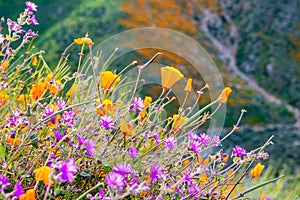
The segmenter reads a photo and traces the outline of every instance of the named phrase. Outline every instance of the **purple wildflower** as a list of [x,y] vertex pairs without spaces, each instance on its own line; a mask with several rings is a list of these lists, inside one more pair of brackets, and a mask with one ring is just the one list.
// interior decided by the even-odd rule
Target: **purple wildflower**
[[29,11],[37,11],[37,7],[38,7],[35,3],[28,1],[24,4],[27,6],[27,7]]
[[36,19],[35,16],[36,15],[31,15],[33,16],[29,19],[29,23],[35,25],[35,26],[39,24]]
[[75,114],[72,110],[67,111],[63,112],[62,117],[63,121],[66,123],[71,125],[74,124],[73,117]]
[[157,144],[161,143],[160,142],[159,138],[160,136],[159,132],[158,132],[154,135],[153,136],[154,140],[155,138],[156,144]]
[[113,129],[114,127],[113,118],[111,116],[107,116],[105,115],[103,116],[102,116],[100,120],[99,125],[104,127],[106,130]]
[[1,174],[0,175],[0,194],[1,192],[2,191],[6,188],[11,186],[12,185],[8,182],[8,178],[5,176]]
[[62,174],[61,175],[62,179],[69,182],[70,184],[74,178],[74,176],[77,172],[78,169],[77,166],[76,166],[73,158],[69,158],[67,161],[62,163],[60,170]]
[[190,140],[198,140],[199,139],[198,135],[193,132],[189,131],[191,132],[188,132],[188,136]]
[[198,199],[199,195],[201,195],[201,192],[198,186],[198,184],[192,184],[190,185],[188,190],[189,194],[192,194],[194,198],[194,199]]
[[54,131],[55,137],[57,141],[61,140],[64,136],[65,134],[63,129],[55,129]]
[[129,111],[132,112],[136,112],[136,110],[141,111],[142,111],[145,106],[143,102],[143,99],[139,97],[137,98],[138,97],[134,97],[133,104],[132,103],[129,107]]
[[57,106],[59,107],[59,110],[61,110],[68,107],[68,103],[67,105],[63,99],[59,99],[57,102]]
[[13,21],[9,18],[7,20],[7,24],[11,30],[17,32],[21,30],[22,26],[20,26],[17,22]]
[[131,174],[133,172],[132,169],[131,165],[127,163],[121,164],[123,163],[117,163],[113,168],[113,170],[114,172],[124,176],[124,175]]
[[109,172],[105,180],[105,183],[109,184],[107,185],[114,189],[120,189],[118,190],[122,189],[122,188],[125,184],[125,180],[123,176],[118,173],[114,172]]
[[16,185],[16,187],[14,191],[14,196],[19,197],[24,194],[24,191],[21,185],[21,183],[19,180]]
[[95,142],[92,141],[94,140],[88,139],[84,141],[84,144],[86,148],[88,158],[89,157],[90,157],[96,154],[96,146]]
[[210,143],[211,139],[209,136],[204,133],[202,133],[201,135],[200,133],[199,140],[203,146],[206,146]]
[[190,145],[190,149],[196,154],[198,155],[200,153],[201,149],[201,143],[198,141],[194,141],[196,140],[192,141]]
[[[55,109],[51,107],[50,108],[46,108],[44,111],[44,116],[42,117],[46,118],[50,116],[55,113]],[[53,122],[55,122],[57,117],[57,115],[55,116],[53,116],[50,120]]]
[[158,164],[153,165],[150,169],[150,172],[151,182],[155,180],[159,180],[163,178],[164,173],[164,169],[160,167],[160,165]]
[[105,198],[105,194],[102,187],[100,187],[99,192],[99,197],[101,198]]
[[220,139],[220,137],[218,136],[213,136],[212,140],[214,145],[215,146],[219,146],[221,144]]
[[85,142],[83,137],[78,134],[76,135],[78,140],[79,145],[85,144],[83,143]]
[[172,151],[176,145],[177,143],[176,139],[172,136],[168,138],[165,138],[164,141],[164,145]]
[[237,145],[233,148],[232,149],[232,155],[231,156],[232,158],[237,157],[246,156],[247,154],[245,149]]
[[138,151],[134,145],[133,147],[128,150],[130,158],[136,158],[138,155]]
[[5,38],[1,33],[0,35],[0,44],[2,44],[4,42]]

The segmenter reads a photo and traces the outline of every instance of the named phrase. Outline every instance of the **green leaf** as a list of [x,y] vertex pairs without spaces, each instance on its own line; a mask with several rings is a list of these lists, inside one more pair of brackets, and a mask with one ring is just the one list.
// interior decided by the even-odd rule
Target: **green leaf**
[[5,161],[6,152],[6,148],[2,145],[0,147],[0,155],[3,161]]
[[79,175],[83,177],[90,177],[91,175],[85,172],[81,172]]

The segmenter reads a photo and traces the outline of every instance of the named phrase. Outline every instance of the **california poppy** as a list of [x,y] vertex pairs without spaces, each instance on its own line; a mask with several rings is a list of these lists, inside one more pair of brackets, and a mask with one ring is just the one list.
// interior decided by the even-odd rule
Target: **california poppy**
[[232,91],[233,90],[229,87],[225,87],[222,91],[218,98],[219,99],[219,103],[224,104],[227,102],[228,98]]
[[258,178],[260,176],[262,171],[263,171],[264,167],[264,165],[263,165],[259,163],[258,163],[251,172],[252,179],[253,178]]
[[169,89],[178,81],[184,77],[184,75],[177,69],[173,67],[167,66],[161,68],[161,73],[162,87],[165,89]]
[[47,166],[43,166],[39,168],[34,170],[34,172],[35,178],[37,182],[42,181],[43,181],[46,186],[51,185],[52,183],[50,179],[51,168]]
[[100,73],[100,79],[102,86],[106,91],[108,90],[115,85],[120,81],[120,77],[116,74],[115,74],[110,71],[105,71]]
[[189,78],[185,87],[184,91],[187,92],[191,92],[192,90],[192,78]]

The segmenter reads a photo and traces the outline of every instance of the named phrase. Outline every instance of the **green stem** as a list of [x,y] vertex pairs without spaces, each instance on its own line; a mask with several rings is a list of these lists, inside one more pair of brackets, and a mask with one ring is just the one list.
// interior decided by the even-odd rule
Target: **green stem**
[[269,184],[278,180],[285,176],[286,175],[282,175],[278,177],[265,182],[257,185],[253,187],[252,187],[244,192],[239,194],[238,196],[233,198],[234,199],[232,200],[237,199],[244,196],[244,195],[253,191],[268,184]]
[[79,200],[85,197],[87,197],[85,196],[93,190],[96,189],[102,185],[104,183],[98,183],[98,184],[88,190],[76,199],[77,200]]

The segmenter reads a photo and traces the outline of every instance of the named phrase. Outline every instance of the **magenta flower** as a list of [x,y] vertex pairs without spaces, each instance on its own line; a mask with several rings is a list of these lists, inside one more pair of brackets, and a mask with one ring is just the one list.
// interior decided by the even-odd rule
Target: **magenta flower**
[[143,102],[143,99],[139,98],[141,97],[136,98],[138,97],[134,97],[133,104],[132,103],[129,107],[129,112],[136,112],[138,109],[138,111],[142,111],[145,106]]
[[113,170],[114,172],[124,176],[124,175],[131,174],[133,172],[132,169],[131,165],[127,163],[117,163],[113,168]]
[[196,154],[198,155],[199,154],[201,150],[201,146],[202,146],[200,142],[198,141],[194,141],[196,140],[192,141],[190,145],[190,149]]
[[21,183],[19,180],[16,185],[16,187],[14,191],[14,196],[19,197],[24,194],[24,191],[21,185]]
[[35,25],[35,26],[39,24],[36,19],[35,16],[36,15],[31,15],[33,16],[29,19],[29,23]]
[[248,155],[247,154],[245,149],[237,145],[232,149],[232,155],[231,156],[232,158],[236,157],[240,157]]
[[99,125],[103,127],[107,130],[113,129],[114,127],[113,118],[111,116],[107,116],[105,115],[103,116],[102,116],[100,120]]
[[78,134],[76,135],[79,145],[85,144],[84,143],[85,141],[83,137]]
[[210,143],[211,139],[209,136],[204,133],[202,133],[201,135],[200,133],[199,139],[198,139],[204,147],[205,146],[206,146]]
[[134,145],[133,147],[128,150],[130,158],[136,158],[138,155],[138,151]]
[[59,110],[61,110],[68,107],[68,103],[67,105],[63,99],[59,99],[57,102],[57,106],[59,107]]
[[108,186],[112,187],[114,189],[120,189],[118,190],[122,189],[122,188],[125,184],[125,180],[123,176],[118,173],[114,172],[110,172],[105,179],[105,183],[109,185]]
[[28,1],[24,4],[27,6],[27,7],[29,11],[37,11],[37,7],[38,7],[35,3]]
[[172,151],[176,145],[177,143],[176,139],[172,136],[168,138],[165,138],[164,140],[164,144],[168,149]]
[[150,169],[150,174],[151,180],[149,181],[153,182],[155,180],[161,180],[164,176],[164,170],[165,169],[161,168],[159,164],[157,164],[153,165]]
[[63,180],[68,181],[70,184],[73,181],[74,177],[74,176],[77,172],[78,169],[77,166],[76,166],[73,158],[69,158],[66,162],[63,162],[60,168],[60,170],[62,174],[61,176]]
[[90,157],[96,154],[96,145],[94,141],[90,139],[88,139],[84,141],[84,144],[86,148],[88,158],[89,157]]

